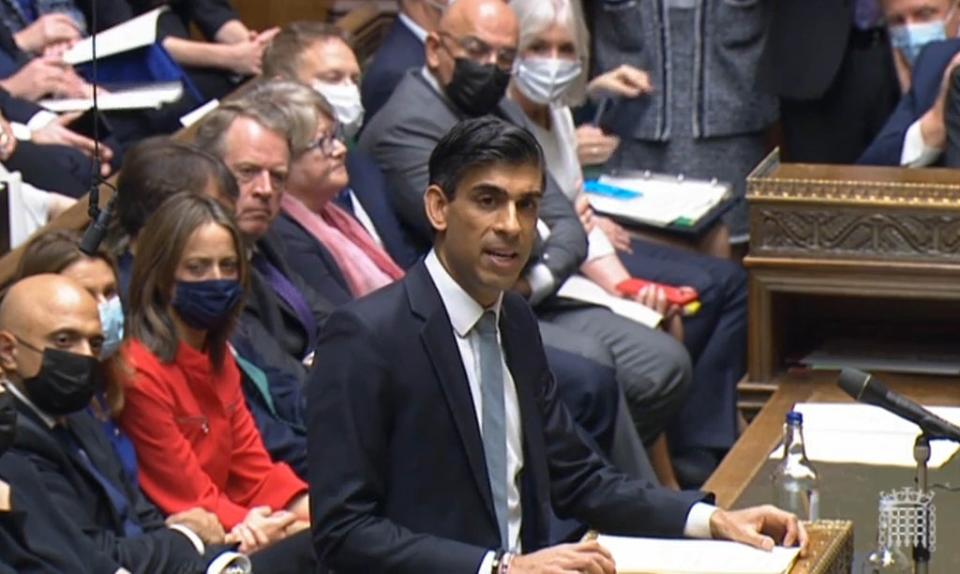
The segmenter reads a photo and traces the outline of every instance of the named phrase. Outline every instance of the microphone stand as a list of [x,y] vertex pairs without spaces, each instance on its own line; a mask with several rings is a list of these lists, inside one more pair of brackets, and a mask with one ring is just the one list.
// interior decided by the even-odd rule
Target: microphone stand
[[[914,443],[914,458],[917,464],[915,483],[921,494],[925,494],[928,490],[928,464],[931,454],[930,440],[935,440],[939,437],[929,435],[925,432],[921,432]],[[923,508],[922,531],[924,536],[918,538],[913,550],[913,555],[915,567],[914,574],[928,574],[931,557],[931,553],[928,545],[930,540],[931,526],[929,509]]]

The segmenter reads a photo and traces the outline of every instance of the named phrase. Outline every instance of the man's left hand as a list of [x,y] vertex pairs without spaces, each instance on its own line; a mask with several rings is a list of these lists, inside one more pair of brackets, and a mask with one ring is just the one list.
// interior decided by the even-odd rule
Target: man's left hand
[[779,509],[771,505],[765,505],[739,510],[729,510],[717,509],[710,518],[711,535],[715,539],[725,539],[744,543],[765,550],[772,550],[775,545],[789,546],[800,545],[802,554],[805,550],[808,540],[806,531],[795,515]]

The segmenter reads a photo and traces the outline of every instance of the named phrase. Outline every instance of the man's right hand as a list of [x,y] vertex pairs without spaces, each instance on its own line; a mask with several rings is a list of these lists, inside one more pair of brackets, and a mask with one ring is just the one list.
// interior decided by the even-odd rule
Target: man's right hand
[[616,574],[616,567],[612,556],[609,551],[595,541],[588,541],[579,543],[561,545],[544,549],[534,553],[515,556],[510,564],[510,573],[515,574],[568,574],[573,572],[588,574]]
[[960,63],[960,54],[956,54],[950,61],[943,74],[938,94],[933,106],[920,118],[920,129],[924,143],[927,147],[939,149],[943,149],[946,144],[946,136],[945,117],[946,103],[950,86],[950,78],[954,70]]
[[265,547],[271,543],[286,537],[286,529],[296,522],[296,514],[285,510],[273,512],[269,507],[263,506],[251,509],[244,521],[233,528],[225,539],[228,544],[240,543],[240,552],[248,554]]
[[168,525],[181,525],[185,526],[198,535],[205,544],[221,544],[224,542],[225,532],[219,520],[216,515],[201,508],[193,508],[168,516],[165,522]]
[[29,26],[14,34],[14,40],[21,51],[39,53],[49,45],[65,42],[75,42],[82,37],[76,22],[69,16],[63,13],[50,13],[40,17]]

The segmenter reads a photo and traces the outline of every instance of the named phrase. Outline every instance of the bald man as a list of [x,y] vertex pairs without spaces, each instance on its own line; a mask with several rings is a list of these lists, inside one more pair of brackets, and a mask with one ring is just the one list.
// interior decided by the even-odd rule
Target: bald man
[[[45,274],[25,278],[11,287],[0,306],[0,367],[6,375],[5,388],[14,396],[18,414],[13,452],[28,458],[36,468],[43,486],[64,516],[93,541],[93,545],[117,564],[133,572],[182,574],[222,572],[236,554],[223,552],[223,531],[211,526],[219,523],[201,509],[183,513],[168,527],[162,515],[127,478],[116,455],[87,406],[102,382],[98,357],[103,340],[97,303],[83,287],[64,276]],[[248,564],[247,558],[239,557],[241,563]]]

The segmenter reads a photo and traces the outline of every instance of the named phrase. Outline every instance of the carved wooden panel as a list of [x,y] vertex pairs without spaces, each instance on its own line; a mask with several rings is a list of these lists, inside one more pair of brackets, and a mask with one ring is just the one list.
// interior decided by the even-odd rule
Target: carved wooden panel
[[960,262],[960,211],[925,211],[828,208],[824,206],[771,206],[756,202],[752,207],[751,254],[801,257]]

